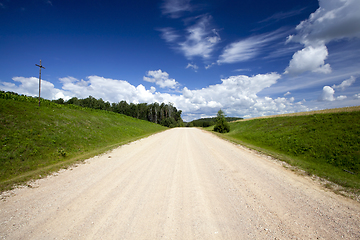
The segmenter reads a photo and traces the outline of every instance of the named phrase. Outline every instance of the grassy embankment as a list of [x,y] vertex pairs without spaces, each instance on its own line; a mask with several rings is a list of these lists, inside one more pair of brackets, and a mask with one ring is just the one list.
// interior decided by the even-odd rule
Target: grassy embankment
[[60,105],[45,100],[41,103],[41,107],[37,107],[37,99],[24,96],[12,96],[7,93],[3,93],[0,97],[0,145],[1,149],[0,156],[0,191],[7,190],[16,184],[23,183],[29,180],[38,178],[65,167],[65,168],[77,162],[102,153],[121,145],[166,129],[160,125],[111,112],[78,107],[71,105]]
[[231,130],[228,134],[219,134],[219,135],[234,142],[241,144],[268,154],[306,171],[310,175],[316,175],[335,183],[343,187],[349,191],[360,193],[360,107],[356,107],[344,112],[349,109],[331,111],[327,111],[310,115],[304,115],[296,114],[296,116],[280,116],[272,118],[262,118],[245,121],[230,122]]

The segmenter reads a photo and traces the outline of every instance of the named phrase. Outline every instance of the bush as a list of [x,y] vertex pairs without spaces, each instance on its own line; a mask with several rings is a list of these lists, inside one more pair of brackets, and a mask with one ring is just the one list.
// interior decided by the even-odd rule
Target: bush
[[217,114],[216,122],[214,127],[214,131],[221,133],[225,133],[230,132],[230,126],[227,122],[225,118],[224,112],[220,109]]

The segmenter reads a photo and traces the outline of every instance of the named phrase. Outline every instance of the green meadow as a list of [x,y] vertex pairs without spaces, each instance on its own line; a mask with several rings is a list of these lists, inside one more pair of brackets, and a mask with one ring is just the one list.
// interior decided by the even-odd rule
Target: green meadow
[[0,145],[1,149],[0,156],[0,191],[6,190],[17,184],[46,175],[50,173],[71,165],[77,162],[105,152],[121,145],[166,129],[168,128],[147,121],[136,119],[120,114],[108,111],[85,108],[72,105],[61,105],[43,99],[39,108],[36,98],[14,95],[2,92],[0,98]]

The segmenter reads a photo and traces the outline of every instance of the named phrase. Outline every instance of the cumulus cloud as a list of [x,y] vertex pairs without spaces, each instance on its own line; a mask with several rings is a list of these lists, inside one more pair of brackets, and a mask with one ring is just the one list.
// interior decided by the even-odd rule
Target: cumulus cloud
[[208,87],[196,90],[190,90],[185,87],[182,92],[182,95],[175,101],[176,105],[180,107],[187,116],[200,117],[214,116],[220,107],[227,114],[233,116],[242,116],[247,117],[280,113],[292,112],[307,109],[300,103],[294,103],[294,98],[279,98],[273,99],[269,97],[259,97],[257,94],[266,88],[272,86],[282,76],[273,72],[268,74],[261,74],[253,76],[239,75],[230,77],[225,79],[221,79],[222,83],[208,86]]
[[332,101],[339,100],[339,101],[347,99],[347,96],[343,95],[341,95],[335,98],[334,96],[335,92],[335,91],[332,87],[328,86],[324,86],[321,94],[318,99],[320,101]]
[[322,46],[315,47],[309,46],[297,52],[293,55],[292,59],[289,64],[289,65],[285,70],[285,74],[292,74],[297,75],[307,71],[317,72],[324,73],[331,73],[331,68],[329,64],[325,64],[325,60],[328,56],[328,52],[326,46],[322,44]]
[[[163,102],[167,103],[172,102],[174,106],[183,111],[183,117],[185,121],[189,121],[195,118],[210,116],[214,116],[220,108],[224,110],[226,114],[233,116],[244,116],[248,117],[309,110],[302,103],[294,102],[294,98],[287,99],[286,97],[273,99],[269,97],[259,97],[258,93],[276,83],[281,76],[276,73],[270,73],[251,76],[239,75],[230,77],[225,79],[221,79],[221,83],[205,87],[201,89],[193,90],[184,87],[179,94],[173,94],[157,92],[155,88],[146,89],[142,84],[135,86],[124,80],[119,80],[95,76],[90,76],[84,79],[78,79],[71,77],[60,78],[59,81],[62,85],[61,89],[56,88],[53,84],[45,80],[42,81],[43,85],[41,96],[47,99],[55,99],[62,98],[67,100],[73,97],[84,98],[92,96],[98,99],[101,98],[105,101],[114,102],[118,102],[124,100],[130,103],[144,103]],[[38,86],[38,78],[32,77],[28,78],[20,77],[15,77],[12,82],[0,82],[1,89],[5,91],[11,91],[32,96],[37,96]],[[160,71],[148,71],[148,80],[153,82],[159,81],[167,82],[160,79],[169,79],[167,73]]]
[[[97,98],[101,98],[106,101],[115,102],[123,100],[134,103],[145,102],[156,102],[156,95],[155,88],[151,88],[150,90],[146,90],[144,86],[140,84],[136,87],[125,81],[121,80],[117,80],[96,76],[89,76],[85,80],[81,79],[81,80],[71,77],[60,78],[59,80],[62,85],[62,89],[57,89],[53,84],[45,80],[42,80],[41,97],[52,100],[61,98],[67,100],[73,97],[84,98],[91,96]],[[1,82],[0,85],[2,90],[7,91],[11,91],[30,96],[38,96],[38,78],[32,77],[28,78],[22,77],[14,77],[13,80],[16,83],[6,82]]]
[[333,101],[335,100],[334,96],[335,90],[329,86],[325,86],[324,85],[323,90],[319,98],[319,101]]
[[[325,73],[329,73],[331,69],[329,65],[324,63],[328,53],[325,45],[329,42],[334,40],[345,39],[356,37],[360,37],[360,1],[356,0],[319,0],[319,8],[309,16],[309,18],[301,22],[296,28],[297,34],[289,36],[287,42],[298,42],[304,44],[305,48],[295,53],[285,73],[290,73],[299,74],[305,71],[315,71]],[[310,59],[316,50],[321,54],[317,58],[315,64],[312,68],[308,66],[306,68],[306,63],[300,63],[299,60],[304,59]]]
[[72,77],[60,78],[60,80],[63,84],[62,89],[80,98],[85,98],[89,96],[92,96],[96,98],[101,98],[106,101],[115,102],[122,100],[135,103],[142,102],[154,101],[154,97],[152,92],[155,89],[146,90],[144,86],[140,84],[136,87],[132,85],[128,82],[123,80],[118,80],[112,79],[96,76],[90,76],[85,80],[79,80]]
[[336,98],[336,99],[342,101],[340,100],[344,100],[348,97],[347,96],[341,95]]
[[345,80],[339,85],[333,85],[332,88],[335,89],[341,89],[343,92],[345,89],[345,88],[349,87],[355,82],[356,78],[352,76],[349,79]]
[[169,88],[174,89],[180,84],[173,79],[169,78],[169,74],[166,72],[162,72],[162,70],[158,69],[160,70],[153,71],[149,71],[147,72],[147,76],[144,76],[143,79],[145,81],[155,83],[155,84],[160,86],[160,88]]
[[[23,95],[38,97],[39,95],[39,79],[35,77],[26,78],[24,77],[15,77],[11,79],[16,83],[6,82],[1,82],[1,88],[3,91],[7,91],[16,92],[20,94],[25,94]],[[52,83],[42,79],[41,82],[41,92],[40,96],[43,98],[48,99],[57,99],[59,98],[67,99],[71,98],[68,96],[67,92],[56,89]]]
[[360,37],[360,1],[356,0],[319,0],[319,7],[315,12],[311,14],[309,18],[301,22],[296,28],[299,34],[292,36],[292,40],[303,43],[307,45],[312,45],[320,43],[324,44],[331,41],[345,38]]

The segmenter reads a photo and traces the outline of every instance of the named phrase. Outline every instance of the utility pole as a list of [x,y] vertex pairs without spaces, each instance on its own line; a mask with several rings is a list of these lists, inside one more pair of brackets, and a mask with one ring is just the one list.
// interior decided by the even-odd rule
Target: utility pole
[[46,68],[42,66],[41,61],[40,59],[40,65],[36,64],[35,65],[39,67],[39,108],[40,106],[40,99],[41,85],[41,69],[44,68],[44,69]]

